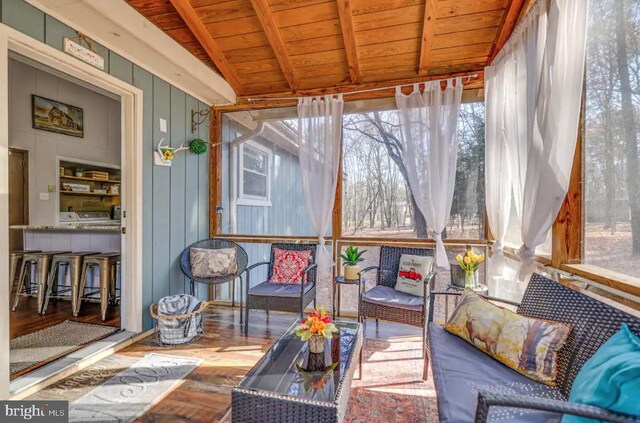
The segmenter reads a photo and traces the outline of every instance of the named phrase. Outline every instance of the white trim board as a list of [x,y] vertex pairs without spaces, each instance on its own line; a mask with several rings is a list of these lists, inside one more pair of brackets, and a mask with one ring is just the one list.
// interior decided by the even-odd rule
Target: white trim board
[[[127,227],[127,234],[122,241],[123,289],[121,301],[122,321],[122,328],[130,332],[138,333],[142,331],[142,168],[139,164],[142,160],[143,110],[143,92],[139,89],[24,34],[4,24],[0,24],[0,173],[0,246],[0,280],[8,280],[9,236],[8,213],[8,154],[9,138],[8,69],[9,51],[13,51],[118,95],[121,99],[122,145],[121,153],[122,173],[122,201],[123,211],[128,211],[122,225]],[[9,296],[9,283],[0,284],[0,399],[9,398],[10,375],[9,364],[9,321],[10,317]]]
[[120,0],[25,0],[30,4],[67,25],[83,33],[104,46],[208,105],[235,104],[236,94],[226,80],[203,63],[125,2]]

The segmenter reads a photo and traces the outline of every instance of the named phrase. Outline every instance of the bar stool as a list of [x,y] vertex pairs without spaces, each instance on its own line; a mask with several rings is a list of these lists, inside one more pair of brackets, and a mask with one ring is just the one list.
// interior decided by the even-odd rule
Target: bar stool
[[[33,289],[37,290],[37,302],[38,308],[37,312],[41,313],[42,307],[44,300],[45,289],[53,256],[58,254],[69,253],[69,251],[53,251],[47,252],[24,253],[23,256],[17,290],[15,294],[14,304],[12,309],[14,312],[17,308],[20,296],[33,296],[32,291]],[[32,283],[31,265],[36,265],[35,283]],[[28,283],[25,286],[25,278],[28,273],[29,277]]]
[[[71,299],[72,307],[72,311],[76,309],[77,305],[82,266],[84,257],[99,254],[99,252],[74,252],[72,253],[58,254],[54,256],[52,261],[46,288],[46,293],[41,313],[44,316],[51,298],[58,299]],[[69,272],[71,284],[68,288],[64,283],[58,283],[61,267],[64,267],[65,271],[63,275],[64,280],[66,280],[66,276]],[[70,291],[72,295],[60,295]],[[53,293],[55,286],[55,295]]]
[[[106,253],[83,257],[82,274],[79,291],[77,305],[73,315],[77,317],[81,307],[82,301],[96,301],[94,295],[98,294],[101,307],[101,315],[102,321],[106,321],[106,313],[108,304],[110,300],[110,295],[114,294],[111,289],[115,287],[116,268],[120,257],[120,253]],[[99,288],[87,288],[88,272],[92,270],[92,276],[95,269],[99,270]],[[85,294],[86,289],[92,289],[93,292]]]
[[18,266],[21,262],[23,258],[24,254],[39,252],[42,250],[15,250],[10,252],[9,256],[10,262],[9,260],[10,265],[9,270],[10,268],[10,294],[13,293]]

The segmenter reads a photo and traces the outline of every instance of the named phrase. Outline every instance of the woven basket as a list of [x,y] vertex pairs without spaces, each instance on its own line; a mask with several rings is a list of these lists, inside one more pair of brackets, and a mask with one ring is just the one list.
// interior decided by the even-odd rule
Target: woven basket
[[202,301],[198,308],[189,313],[181,315],[158,315],[158,304],[152,304],[149,311],[154,319],[154,327],[157,340],[160,345],[172,346],[190,343],[201,337],[203,333],[203,318],[202,314],[211,302]]

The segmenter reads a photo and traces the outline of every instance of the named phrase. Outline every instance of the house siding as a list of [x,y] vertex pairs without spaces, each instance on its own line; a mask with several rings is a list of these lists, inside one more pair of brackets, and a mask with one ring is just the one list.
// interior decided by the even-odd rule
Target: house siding
[[[208,120],[199,126],[193,135],[190,128],[191,110],[206,110],[209,106],[101,45],[94,42],[95,51],[105,58],[105,72],[142,90],[144,94],[143,103],[143,158],[141,163],[143,178],[142,264],[143,330],[152,328],[153,322],[149,313],[149,306],[163,296],[183,292],[189,287],[179,269],[179,254],[187,244],[209,237],[209,205],[208,194],[209,154],[197,156],[189,152],[179,153],[172,167],[153,166],[153,152],[162,136],[174,147],[196,138],[209,139]],[[22,0],[0,0],[0,21],[9,26],[57,49],[62,49],[63,38],[77,36],[73,29]],[[167,119],[167,134],[161,134],[159,128],[159,118]],[[198,287],[198,296],[204,299],[208,294],[206,287]]]
[[[309,222],[303,198],[298,157],[260,136],[253,141],[265,146],[272,152],[271,171],[271,206],[257,206],[237,205],[236,224],[235,234],[250,235],[268,235],[313,236],[314,232]],[[232,171],[229,145],[224,145],[222,156],[223,181],[222,186],[222,205],[224,209],[222,216],[222,233],[232,233],[230,217],[231,211],[231,179]],[[247,252],[250,264],[268,260],[270,256],[270,244],[247,243],[241,245]],[[238,123],[223,115],[222,126],[222,141],[229,142],[236,138],[236,134],[247,131]],[[251,285],[254,286],[266,280],[266,266],[258,268],[252,272]],[[225,300],[231,300],[231,287],[226,286],[220,289],[219,298]],[[239,286],[236,286],[236,298],[239,298]]]

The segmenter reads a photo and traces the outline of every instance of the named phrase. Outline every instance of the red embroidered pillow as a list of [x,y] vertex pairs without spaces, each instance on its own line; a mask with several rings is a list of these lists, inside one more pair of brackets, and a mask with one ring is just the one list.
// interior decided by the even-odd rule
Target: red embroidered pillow
[[[274,248],[274,259],[272,276],[269,280],[269,283],[281,284],[300,284],[304,270],[308,267],[311,257],[311,250],[294,251]],[[305,283],[307,282],[305,278]]]

